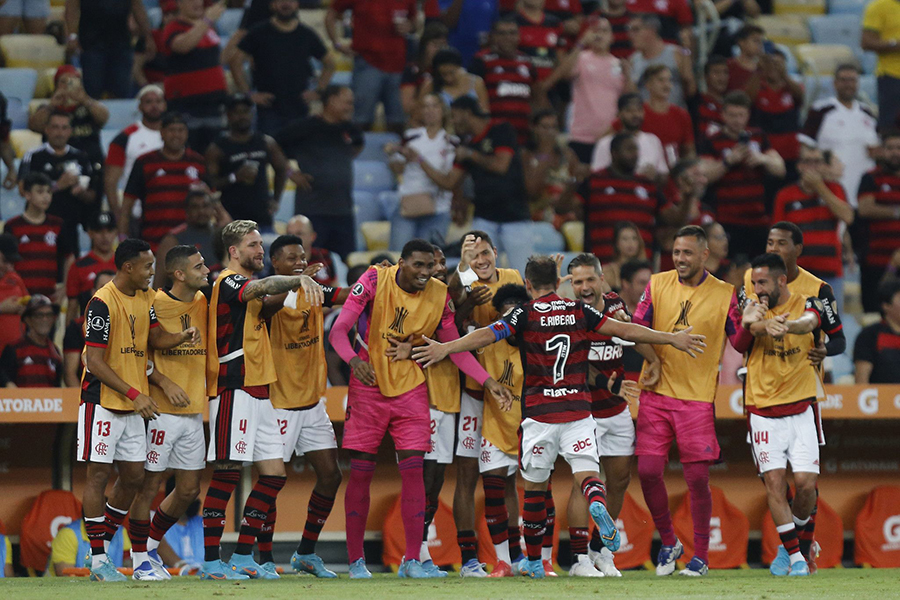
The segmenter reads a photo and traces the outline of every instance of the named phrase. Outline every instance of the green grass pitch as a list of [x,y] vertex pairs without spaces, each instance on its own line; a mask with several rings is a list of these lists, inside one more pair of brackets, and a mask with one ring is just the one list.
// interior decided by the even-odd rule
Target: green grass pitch
[[596,579],[570,578],[562,573],[559,578],[534,581],[521,578],[498,580],[461,579],[453,574],[442,580],[400,580],[394,575],[376,575],[372,581],[349,581],[344,574],[337,580],[316,580],[307,576],[285,575],[281,581],[225,582],[202,582],[193,577],[157,583],[133,582],[114,584],[93,583],[83,579],[60,578],[36,579],[17,578],[0,581],[0,593],[6,599],[74,599],[97,600],[233,598],[272,599],[315,599],[348,598],[356,600],[438,599],[467,600],[481,598],[493,600],[514,600],[586,598],[675,600],[684,598],[785,600],[795,598],[811,598],[818,600],[829,598],[896,598],[900,570],[852,569],[831,569],[807,578],[774,578],[764,569],[713,571],[703,579],[677,577],[657,578],[652,572],[626,572],[624,577]]

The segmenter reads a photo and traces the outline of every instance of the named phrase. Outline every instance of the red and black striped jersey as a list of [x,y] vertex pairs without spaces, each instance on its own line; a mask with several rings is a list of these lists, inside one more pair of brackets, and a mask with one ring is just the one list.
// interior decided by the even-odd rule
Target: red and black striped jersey
[[661,26],[660,35],[664,41],[675,44],[681,44],[679,33],[681,28],[693,25],[694,21],[693,13],[687,0],[627,0],[627,10],[633,13],[644,13],[655,14],[660,18]]
[[[766,209],[765,170],[761,167],[751,167],[741,164],[735,167],[728,168],[723,176],[712,188],[717,220],[724,225],[759,227],[769,226],[769,218]],[[726,135],[722,130],[702,141],[698,153],[701,157],[723,161],[732,151],[738,140]],[[748,144],[752,152],[765,152],[769,150],[769,144],[766,135],[757,129],[751,129]]]
[[14,236],[18,243],[18,250],[22,260],[16,263],[16,268],[29,291],[33,294],[41,294],[51,297],[56,293],[56,283],[61,279],[62,267],[65,257],[61,255],[57,242],[63,226],[63,220],[57,216],[46,214],[43,223],[37,224],[31,223],[21,215],[8,220],[4,227],[4,231]]
[[695,135],[697,139],[706,138],[710,137],[719,131],[723,125],[722,111],[723,109],[722,103],[706,93],[699,93],[688,99],[688,106],[695,128]]
[[[605,384],[614,373],[620,382],[624,377],[624,366],[623,362],[624,346],[614,341],[611,337],[596,333],[591,336],[591,347],[589,355],[590,372],[597,371],[600,375],[598,381],[601,385],[591,387],[591,411],[594,418],[606,418],[619,414],[627,408],[627,402],[623,397],[612,394]],[[611,318],[620,310],[628,313],[624,301],[614,292],[603,294],[604,304],[603,314]]]
[[606,322],[607,317],[581,301],[562,299],[554,292],[517,307],[492,326],[496,331],[515,336],[523,358],[523,369],[525,373],[523,412],[525,418],[547,423],[574,422],[591,416],[591,395],[587,384],[588,364],[592,335]]
[[[868,249],[866,254],[865,263],[869,266],[885,268],[890,262],[891,256],[900,244],[900,220],[894,219],[869,219],[868,224]],[[895,208],[900,206],[900,173],[889,171],[882,167],[878,167],[863,176],[860,184],[858,196],[873,195],[876,205]]]
[[488,92],[491,118],[508,121],[516,130],[520,144],[524,143],[529,136],[532,96],[532,86],[538,81],[537,72],[531,60],[527,55],[520,53],[511,58],[504,58],[491,49],[485,49],[474,56],[470,64],[469,71],[483,79]]
[[172,51],[172,43],[174,38],[191,30],[195,24],[191,22],[175,19],[167,24],[163,31],[164,44],[159,50],[167,59],[167,69],[164,81],[165,96],[171,110],[176,107],[208,107],[217,111],[220,104],[224,101],[227,91],[226,79],[220,60],[220,38],[211,26],[195,48],[185,54]]
[[150,243],[154,251],[162,238],[171,230],[185,221],[184,201],[191,185],[199,183],[206,175],[205,161],[201,155],[187,148],[180,159],[167,159],[160,149],[140,156],[135,162],[124,192],[125,196],[142,201],[143,211],[141,222],[141,238]]
[[[800,266],[821,278],[842,277],[842,245],[838,233],[838,220],[818,194],[805,192],[797,183],[782,188],[776,196],[772,220],[776,222],[785,220],[796,224],[803,231],[803,252],[797,261]],[[845,192],[838,182],[825,182],[830,191],[842,201],[846,202]]]
[[[580,0],[546,0],[544,7],[544,11],[562,21],[577,17],[583,13],[583,8]],[[516,0],[500,0],[499,5],[499,12],[501,16],[505,16],[515,10]]]
[[4,383],[12,383],[19,387],[33,388],[38,387],[57,387],[61,386],[62,370],[62,358],[59,351],[51,339],[47,340],[46,344],[38,345],[27,335],[18,341],[7,346],[0,356],[0,374]]
[[[244,349],[244,333],[248,307],[242,296],[243,290],[251,280],[239,273],[232,273],[219,282],[219,293],[216,308],[216,343],[218,356],[220,360],[218,376],[218,389],[220,394],[222,389],[242,389],[252,396],[259,398],[268,398],[268,385],[254,386],[245,386],[244,381],[246,370],[245,361],[242,353]],[[236,358],[222,362],[221,358],[241,354]],[[266,327],[264,322],[261,327]]]
[[91,296],[97,274],[104,271],[117,271],[113,254],[105,261],[92,250],[83,256],[77,259],[69,269],[66,282],[67,298],[78,298],[81,314],[84,310]]
[[766,133],[771,147],[777,151],[785,161],[796,161],[799,157],[799,142],[796,135],[800,132],[800,106],[795,98],[791,95],[786,87],[777,90],[770,87],[765,83],[761,83],[753,108],[753,123]]
[[565,47],[565,42],[562,36],[561,22],[557,18],[545,13],[540,21],[535,22],[520,12],[516,12],[515,18],[519,27],[520,37],[519,50],[529,56],[536,70],[538,81],[542,81],[548,77],[557,65],[557,49]]
[[615,258],[613,242],[615,225],[622,221],[630,221],[638,227],[645,244],[648,259],[652,256],[652,252],[657,214],[664,204],[663,200],[653,182],[641,176],[619,177],[608,168],[593,173],[588,180],[588,194],[585,210],[586,215],[585,246],[586,251],[593,253],[603,264]]

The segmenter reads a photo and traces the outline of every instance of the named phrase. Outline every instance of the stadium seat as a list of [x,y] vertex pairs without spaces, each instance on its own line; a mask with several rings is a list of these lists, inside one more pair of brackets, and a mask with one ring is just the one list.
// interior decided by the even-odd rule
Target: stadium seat
[[[746,566],[749,534],[749,521],[746,515],[726,498],[724,492],[718,487],[710,486],[712,497],[712,508],[709,556],[709,568],[714,569],[731,569]],[[689,494],[685,494],[681,503],[673,515],[673,521],[676,534],[683,544],[686,557],[693,556],[693,528],[690,507]]]
[[805,106],[810,106],[817,101],[828,98],[834,95],[833,77],[825,75],[818,76],[814,75],[802,77],[805,96]]
[[[842,520],[838,514],[820,495],[818,499],[815,532],[815,539],[820,545],[821,551],[816,561],[818,568],[830,568],[840,565],[843,553],[844,539],[844,528]],[[764,564],[770,565],[774,559],[781,542],[769,511],[763,516],[762,533],[762,556]]]
[[576,253],[583,252],[584,248],[584,221],[569,221],[562,225],[561,230],[566,242],[567,251]]
[[223,14],[216,23],[216,29],[220,36],[221,37],[231,37],[238,28],[243,17],[244,9],[238,8],[231,9],[226,9]]
[[[18,189],[8,191],[4,189],[1,195],[2,199],[0,202],[0,214],[5,220],[23,213],[25,206],[25,199],[19,194]],[[16,165],[17,171],[21,162],[17,160]]]
[[784,53],[785,57],[788,74],[795,74],[799,73],[799,66],[793,51],[789,46],[775,42],[775,47]]
[[0,51],[3,55],[7,68],[22,68],[43,69],[60,67],[65,61],[65,47],[58,44],[55,38],[50,35],[9,34],[0,37]]
[[283,193],[277,210],[273,217],[275,221],[286,223],[294,216],[295,202],[294,194]]
[[0,68],[0,88],[7,99],[12,98],[17,98],[23,106],[26,105],[33,99],[38,77],[37,71],[30,68]]
[[42,99],[50,97],[55,89],[54,79],[57,68],[52,67],[50,68],[43,68],[38,70],[38,78],[35,89],[34,98]]
[[138,120],[140,116],[138,110],[138,99],[115,99],[113,100],[105,100],[101,103],[107,107],[110,113],[109,119],[103,128],[113,129],[118,131],[132,124]]
[[868,74],[870,75],[864,75],[860,77],[860,96],[870,104],[874,106],[877,105],[878,98],[877,91],[877,79],[875,75]]
[[853,51],[849,46],[836,44],[800,44],[795,50],[801,65],[801,71],[810,75],[833,75],[837,66],[846,63],[858,63]]
[[161,26],[163,14],[162,13],[162,9],[157,6],[156,7],[148,8],[146,10],[149,22],[152,29],[157,29]]
[[28,151],[41,145],[42,138],[41,134],[25,129],[15,129],[10,132],[10,140],[17,158],[21,159]]
[[370,251],[382,251],[387,250],[389,246],[391,225],[389,221],[370,221],[361,223],[359,227],[365,243],[365,248]]
[[399,195],[396,191],[386,191],[378,194],[376,199],[381,211],[382,218],[385,220],[390,220],[396,214],[399,209],[400,200]]
[[355,160],[353,163],[354,179],[354,190],[365,191],[376,193],[394,189],[394,177],[388,166],[384,162],[368,160]]
[[381,250],[377,250],[375,251],[357,251],[349,254],[346,262],[349,268],[364,265],[362,266],[367,266],[371,264],[371,260],[377,256],[382,255],[391,256],[392,262],[396,263],[400,257],[400,253],[395,251]]
[[354,190],[353,195],[355,221],[356,225],[356,244],[357,248],[361,249],[365,248],[365,240],[361,231],[361,224],[372,221],[377,221],[384,220],[381,213],[381,208],[377,201],[376,194],[368,191]]
[[22,522],[20,541],[20,564],[25,568],[42,571],[46,568],[50,553],[51,543],[59,529],[82,517],[82,505],[72,492],[61,490],[48,490],[41,493],[35,500]]
[[855,51],[856,57],[864,74],[874,74],[877,68],[878,56],[875,52],[867,52],[858,47]]
[[879,568],[900,568],[900,544],[898,538],[900,527],[898,520],[900,513],[900,486],[882,485],[873,489],[869,494],[863,507],[857,515],[854,538],[855,542],[854,559],[857,565]]
[[767,38],[774,43],[783,44],[790,47],[809,42],[812,39],[803,17],[798,15],[784,15],[780,16],[770,15],[761,15],[754,20],[755,24],[764,29]]
[[826,4],[825,0],[775,0],[774,7],[774,13],[777,15],[821,15],[826,13]]
[[11,127],[14,129],[23,129],[27,127],[29,113],[28,112],[28,103],[24,103],[18,98],[11,97],[7,99],[7,116],[11,122]]
[[839,42],[855,47],[859,46],[861,33],[861,19],[853,15],[841,14],[843,15],[826,15],[810,17],[808,23],[813,42],[823,44]]
[[866,4],[866,0],[830,0],[828,4],[828,14],[847,14],[856,15],[861,17],[863,13]]
[[551,223],[547,222],[533,222],[530,227],[530,231],[532,238],[534,252],[538,254],[550,254],[563,252],[565,249],[565,240],[562,234],[555,229]]
[[369,160],[387,163],[389,158],[383,151],[384,146],[389,143],[396,144],[400,142],[400,137],[394,133],[386,132],[368,132],[364,134],[365,143],[362,152],[357,156],[356,160]]

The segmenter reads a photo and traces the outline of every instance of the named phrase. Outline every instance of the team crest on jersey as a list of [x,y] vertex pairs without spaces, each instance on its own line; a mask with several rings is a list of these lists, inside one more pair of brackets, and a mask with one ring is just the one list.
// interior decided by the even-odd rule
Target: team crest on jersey
[[358,282],[352,287],[351,292],[352,296],[360,296],[362,295],[364,291],[364,287],[362,283]]
[[56,246],[57,238],[57,234],[53,231],[48,231],[44,236],[44,243],[49,246]]
[[182,314],[180,318],[181,325],[183,330],[187,329],[191,327],[191,316],[188,314]]
[[552,308],[550,304],[545,302],[538,302],[533,304],[533,308],[540,313],[545,313],[549,312]]
[[449,299],[447,305],[449,311],[454,313],[456,312],[455,305],[452,299]]
[[197,168],[192,165],[185,168],[185,175],[192,179],[199,179],[199,172]]
[[504,364],[503,371],[501,375],[497,380],[500,384],[508,387],[512,387],[513,385],[514,368],[511,362],[507,359],[508,360],[504,360]]
[[640,199],[645,200],[649,197],[649,195],[647,191],[644,187],[639,186],[635,188],[635,193]]
[[395,307],[395,311],[394,318],[389,328],[401,335],[404,335],[404,331],[403,327],[406,319],[409,313],[408,309],[401,307]]
[[135,325],[136,319],[135,315],[129,315],[128,319],[130,331],[132,339],[132,347],[136,346],[135,335]]
[[692,307],[692,303],[690,300],[686,300],[681,303],[681,307],[679,316],[675,324],[677,326],[690,327],[689,320],[688,321],[689,312]]
[[519,65],[518,69],[517,69],[519,74],[523,77],[530,77],[530,72],[527,66],[525,65]]
[[493,144],[491,139],[484,139],[480,145],[479,151],[486,154],[492,154],[494,149]]

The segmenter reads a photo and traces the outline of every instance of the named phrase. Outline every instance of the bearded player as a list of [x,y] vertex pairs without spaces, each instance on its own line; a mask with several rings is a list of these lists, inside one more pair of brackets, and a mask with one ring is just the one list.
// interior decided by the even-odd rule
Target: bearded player
[[[432,277],[435,261],[432,244],[417,239],[406,243],[397,266],[371,268],[353,287],[351,293],[331,331],[330,340],[337,353],[352,367],[343,445],[351,454],[351,470],[345,498],[347,539],[351,578],[371,578],[363,557],[363,540],[369,505],[369,490],[375,467],[376,452],[385,434],[391,432],[397,452],[401,477],[401,510],[406,536],[405,558],[398,573],[400,577],[424,578],[434,576],[423,569],[419,559],[424,522],[425,500],[423,477],[423,456],[431,449],[428,394],[422,369],[411,360],[391,360],[389,338],[416,343],[421,336],[436,334],[445,341],[458,338],[452,306],[446,286]],[[500,397],[509,399],[509,392],[489,376],[472,356],[453,358],[459,368]],[[354,350],[347,336],[354,325],[359,333]]]
[[524,418],[520,432],[520,469],[525,482],[525,503],[523,513],[527,558],[520,567],[521,574],[535,578],[545,577],[541,553],[546,518],[545,497],[548,481],[557,457],[563,455],[588,502],[591,516],[599,528],[603,542],[612,551],[618,550],[620,539],[619,532],[606,507],[605,489],[599,474],[599,458],[595,442],[594,423],[590,411],[590,393],[587,382],[590,333],[595,332],[643,343],[670,344],[694,357],[705,346],[702,335],[693,335],[690,327],[676,333],[658,332],[639,325],[612,320],[581,301],[565,300],[555,294],[559,281],[557,264],[552,257],[539,256],[530,258],[526,267],[526,287],[532,300],[489,326],[481,328],[455,341],[440,343],[426,338],[426,345],[413,349],[413,356],[425,367],[454,353],[475,350],[515,335],[524,356],[525,378]]

